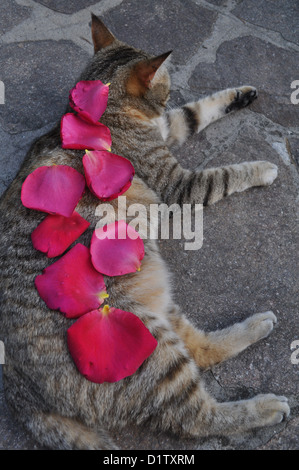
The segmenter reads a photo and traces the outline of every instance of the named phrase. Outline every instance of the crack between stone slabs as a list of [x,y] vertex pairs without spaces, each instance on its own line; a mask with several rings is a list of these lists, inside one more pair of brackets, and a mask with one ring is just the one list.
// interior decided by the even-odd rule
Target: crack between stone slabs
[[[93,49],[93,44],[87,39],[81,36],[78,36],[78,38],[74,38],[70,36],[65,38],[65,36],[60,38],[56,39],[46,37],[41,39],[25,39],[13,41],[6,42],[2,42],[0,37],[0,47],[3,46],[14,44],[22,44],[48,42],[68,42],[72,43],[81,49],[85,53],[90,55],[91,58],[92,54],[91,52],[90,54],[91,49],[89,47],[88,49],[84,47],[85,43],[88,43]],[[59,29],[58,27],[54,29],[51,30],[54,31]],[[81,42],[84,41],[84,43]]]
[[36,4],[37,3],[33,0],[15,0],[15,4],[16,3],[21,6],[28,7],[32,7],[33,9]]
[[[204,159],[196,168],[196,170],[201,170],[205,169],[210,161],[214,158],[220,155],[231,147],[231,145],[237,141],[238,137],[242,131],[243,124],[248,124],[247,120],[242,123],[241,124],[239,120],[236,124],[228,128],[232,130],[226,135],[225,146],[219,147],[219,143],[214,143],[214,141],[210,139],[207,133],[209,128],[213,126],[217,126],[217,122],[212,123],[205,128],[206,134],[206,139],[212,147],[207,150],[202,150],[202,154],[204,155]],[[222,119],[226,118],[224,115]]]
[[[225,7],[212,4],[204,0],[191,0],[197,5],[220,13],[224,16],[230,16],[231,12],[237,5],[234,0],[230,1],[231,0],[227,0],[226,5]],[[227,11],[228,13],[225,12]]]
[[287,422],[284,428],[282,428],[282,430],[278,432],[274,432],[273,435],[271,435],[269,439],[256,449],[258,450],[263,448],[261,447],[267,446],[272,440],[277,438],[282,432],[284,432],[287,426]]
[[[273,144],[278,143],[285,146],[286,153],[289,154],[286,141],[288,137],[292,137],[299,138],[299,129],[295,128],[287,128],[273,121],[261,113],[250,110],[247,110],[248,116],[244,123],[244,124],[251,126],[257,130],[260,136],[275,152],[283,164],[288,166],[293,183],[298,188],[298,175],[299,169],[293,158],[290,158],[288,162],[286,162]],[[207,133],[206,135],[207,141],[211,144],[211,148],[206,151],[202,151],[203,159],[201,163],[196,166],[195,170],[200,171],[208,167],[210,162],[217,154],[218,145],[214,144],[209,138]],[[227,137],[229,142],[231,141],[235,142],[237,140],[234,127]],[[240,126],[240,132],[242,132],[242,126]],[[236,125],[239,129],[239,124]]]
[[[293,419],[288,419],[285,423],[284,427],[279,431],[278,432],[274,430],[274,432],[273,434],[267,441],[257,448],[257,450],[261,449],[262,447],[266,446],[274,439],[279,438],[280,434],[281,434],[286,431],[286,430],[291,422],[292,424]],[[280,422],[279,424],[281,424]]]
[[[295,174],[291,172],[293,176],[295,186],[299,184],[295,175],[298,175],[299,169],[294,157],[291,152],[290,145],[287,137],[292,137],[299,138],[299,129],[286,127],[280,124],[273,121],[262,113],[250,111],[251,119],[248,120],[248,124],[259,130],[261,135],[267,144],[271,146],[272,148],[277,154],[282,162],[286,165],[295,170]],[[289,156],[289,163],[286,163],[284,159],[278,151],[273,144],[277,143],[277,142],[284,145],[286,149],[286,152]],[[275,137],[274,132],[278,135]]]
[[292,153],[290,144],[288,139],[286,136],[285,140],[285,144],[287,152],[290,158],[291,162],[295,167],[298,173],[299,173],[299,168],[295,158]]
[[[83,9],[68,16],[71,18],[80,13],[81,16],[83,12],[91,11],[91,9],[99,8],[100,6],[101,13],[108,11],[118,5],[122,3],[122,0],[114,0],[111,6],[111,0],[108,1],[110,2],[106,1],[107,5],[103,5],[103,3],[99,2],[92,6]],[[228,13],[224,12],[222,8],[208,3],[204,1],[198,1],[194,0],[197,5],[209,9],[207,10],[216,11],[219,15],[228,17],[228,18],[236,20],[244,25],[244,22],[234,15],[229,11]],[[256,36],[255,31],[257,29],[261,31],[270,32],[277,34],[285,41],[281,33],[274,30],[271,30],[248,22],[245,25],[246,29],[253,30],[253,35]],[[42,4],[36,4],[34,1],[33,9],[36,5],[36,12],[39,7],[50,12],[53,11],[54,15],[52,16],[57,17],[57,12],[47,7]],[[299,50],[299,46],[297,44],[290,41],[286,41],[286,45],[291,44],[296,47],[297,50]],[[30,18],[16,26],[19,27],[23,25],[27,21],[32,21],[32,18]],[[276,46],[278,42],[270,38],[266,38],[269,40]],[[279,47],[285,48],[280,42]],[[54,28],[54,31],[62,27]],[[72,27],[77,24],[72,23]],[[244,36],[242,34],[236,37]],[[60,15],[64,13],[59,12]],[[1,42],[5,43],[3,40]]]
[[[25,0],[15,0],[16,3],[21,6],[24,6],[38,9],[39,8],[43,8],[54,12],[59,14],[60,15],[65,15],[70,17],[79,13],[82,13],[82,11],[90,11],[90,8],[99,8],[103,7],[103,3],[105,3],[105,1],[101,0],[97,2],[96,2],[92,5],[86,7],[72,13],[66,13],[59,10],[55,8],[50,7],[44,4],[42,0],[39,2],[34,1],[36,0],[23,1]],[[105,11],[105,5],[104,8],[104,12],[108,11],[116,6],[121,4],[124,0],[105,0],[108,5],[107,11],[106,9]],[[113,3],[113,4],[110,8],[109,4]]]
[[209,371],[211,374],[213,378],[220,387],[224,390],[226,390],[226,389],[221,383],[219,379],[217,379],[213,370],[214,369],[210,369]]
[[[14,136],[12,137],[27,135],[25,134],[31,133],[35,133],[41,130],[42,130],[46,133],[50,131],[56,125],[57,125],[58,120],[47,124],[30,130],[26,130],[13,133],[9,132],[8,132],[0,125],[2,132],[3,132],[8,136]],[[16,150],[20,150],[24,147],[21,144],[16,146]],[[34,137],[32,138],[32,142],[40,137],[45,134],[41,134],[39,135],[41,136]]]
[[[280,49],[286,50],[290,52],[299,52],[299,46],[290,48],[266,34],[264,29],[259,27],[254,28],[252,25],[248,26],[244,26],[231,37],[226,38],[230,33],[236,29],[236,26],[232,25],[232,27],[219,33],[215,28],[218,20],[221,25],[221,20],[218,16],[213,25],[213,29],[210,35],[201,44],[193,56],[189,59],[188,64],[179,65],[171,78],[173,83],[177,88],[182,80],[188,83],[196,67],[200,64],[202,65],[207,64],[214,64],[217,59],[217,53],[222,44],[237,39],[249,36],[271,44]],[[236,17],[232,15],[224,15],[235,21],[241,23],[241,21]],[[212,42],[211,47],[205,46],[208,41]],[[203,53],[205,49],[207,52]],[[257,28],[260,31],[256,31]]]
[[[51,23],[48,28],[43,28],[43,34],[52,32],[52,36],[46,37],[45,36],[41,38],[42,37],[31,39],[26,39],[26,38],[19,40],[18,39],[9,41],[3,41],[2,37],[0,40],[1,44],[6,45],[6,44],[10,44],[28,42],[39,42],[52,40],[53,41],[58,41],[62,40],[69,41],[75,40],[74,39],[65,35],[61,36],[61,38],[57,39],[53,39],[53,34],[57,31],[62,31],[63,25],[55,25],[55,23]],[[72,27],[81,26],[82,24],[83,23],[78,20],[78,22],[73,23],[69,24],[68,28]]]
[[[228,12],[223,11],[222,7],[207,3],[205,0],[193,0],[197,5],[209,9],[209,10],[218,12],[220,15],[225,16],[230,19],[234,19],[243,24],[246,28],[254,31],[256,29],[260,31],[265,31],[265,33],[273,33],[278,35],[286,44],[286,46],[290,45],[295,46],[296,51],[299,51],[299,44],[293,42],[284,38],[283,34],[279,31],[258,25],[250,22],[244,19],[242,19],[238,16],[233,14],[232,9],[237,5],[233,4],[231,9],[228,9]],[[267,38],[275,45],[284,49],[287,48],[281,44],[278,46],[276,41],[271,39],[272,38]],[[255,37],[259,37],[261,39],[259,35],[253,34]]]
[[[41,1],[37,3],[38,2],[33,1],[32,9],[33,8],[36,6],[37,8],[39,5],[47,9],[48,10],[56,12],[62,15],[71,16],[71,14],[66,13],[59,10],[55,8],[51,7],[50,7],[46,5]],[[17,1],[18,4],[18,0],[14,0]]]
[[[63,35],[62,39],[69,40],[77,43],[70,34],[68,38],[68,31],[77,26],[82,26],[82,14],[90,13],[96,9],[99,10],[99,14],[103,14],[121,4],[123,0],[103,0],[72,14],[64,14],[60,12],[58,13],[41,4],[34,2],[31,6],[33,9],[31,16],[12,28],[12,29],[0,37],[0,44],[8,44],[17,42],[30,41],[34,42],[44,40],[53,40],[53,32],[57,31],[61,31]],[[15,36],[22,36],[24,29],[24,24],[30,27],[26,29],[31,35],[35,35],[35,39],[17,39]],[[62,14],[70,18],[68,25],[55,23],[55,20],[60,19]],[[39,20],[42,20],[42,29],[39,29],[38,24]],[[44,18],[45,12],[47,12],[47,23],[45,23]],[[13,36],[13,37],[7,40],[6,36],[10,37]]]
[[[247,35],[252,36],[261,40],[269,43],[273,45],[278,48],[291,52],[296,51],[294,52],[299,52],[299,45],[290,41],[286,41],[282,36],[281,33],[273,30],[249,23],[246,23],[246,27],[248,31],[248,34],[243,34],[237,37],[243,37]],[[282,44],[278,39],[281,38],[285,44]],[[273,35],[278,35],[279,38],[270,37]],[[233,15],[230,15],[234,18],[238,20],[238,18]]]
[[281,139],[283,139],[286,134],[290,135],[291,134],[299,137],[299,129],[295,127],[286,127],[272,120],[261,112],[255,111],[248,109],[249,116],[250,122],[248,119],[245,123],[251,123],[255,127],[259,127],[257,128],[264,134],[269,136],[269,132],[265,130],[270,128],[270,131],[275,131],[281,134]]
[[[287,429],[287,428],[297,416],[296,414],[293,419],[289,419],[285,421],[285,424],[281,430],[277,432],[278,431],[274,430],[272,435],[264,442],[258,447],[257,448],[257,449],[261,449],[264,445],[265,446],[275,438],[276,438]],[[222,385],[220,380],[216,378],[216,377],[212,369],[211,368],[210,372],[213,378],[220,387],[222,389],[227,392],[227,387],[226,387]],[[238,387],[234,387],[234,389],[238,390]],[[256,391],[254,396],[258,393]],[[247,389],[250,390],[250,388]]]
[[299,44],[296,43],[290,40],[285,37],[284,36],[282,32],[275,29],[271,29],[271,28],[259,25],[250,21],[244,19],[237,15],[235,15],[232,13],[230,14],[233,16],[234,16],[240,20],[246,25],[248,24],[255,28],[255,27],[264,29],[264,30],[269,32],[273,32],[281,36],[281,37],[285,42],[293,45],[297,47],[295,48],[299,47]]

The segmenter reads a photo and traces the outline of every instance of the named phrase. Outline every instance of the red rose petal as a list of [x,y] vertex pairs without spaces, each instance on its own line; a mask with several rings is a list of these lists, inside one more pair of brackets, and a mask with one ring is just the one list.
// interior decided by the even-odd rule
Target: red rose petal
[[59,215],[48,215],[38,226],[32,233],[31,237],[34,248],[42,252],[47,254],[48,258],[59,256],[89,227],[90,223],[88,222],[76,212],[74,212],[71,217],[66,217]]
[[100,123],[91,123],[84,120],[72,113],[67,113],[62,117],[61,124],[61,130],[62,148],[69,149],[77,149],[106,150],[110,150],[112,142],[110,131],[107,127]]
[[83,245],[78,243],[70,251],[57,261],[45,269],[42,274],[36,277],[35,284],[40,296],[45,302],[50,309],[59,310],[68,318],[74,318],[88,312],[93,309],[98,308],[103,302],[105,297],[107,297],[105,283],[102,275],[96,271],[91,263],[89,249]]
[[42,166],[33,171],[25,180],[22,186],[21,197],[22,202],[25,207],[49,213],[62,215],[66,217],[70,217],[83,193],[85,188],[85,180],[83,175],[70,166],[62,165],[55,165],[51,166]]
[[70,104],[74,110],[78,112],[80,116],[86,119],[91,122],[97,122],[100,118],[104,112],[107,106],[109,89],[109,85],[105,85],[99,80],[95,80],[93,81],[80,81],[70,92],[69,99],[70,97]]
[[91,311],[77,320],[67,331],[67,337],[68,347],[72,357],[79,371],[89,380],[96,383],[111,382],[115,382],[133,374],[140,366],[153,352],[157,346],[157,342],[139,318],[130,312],[127,312],[106,306],[103,309]]
[[144,256],[144,245],[143,241],[134,229],[121,220],[97,229],[94,232],[91,241],[90,250],[92,263],[99,272],[108,276],[117,276],[135,272],[140,269],[141,261]]
[[114,199],[127,191],[130,186],[135,173],[134,168],[130,161],[123,157],[106,151],[87,151],[83,158],[83,165],[87,184],[92,193],[101,200],[108,201]]

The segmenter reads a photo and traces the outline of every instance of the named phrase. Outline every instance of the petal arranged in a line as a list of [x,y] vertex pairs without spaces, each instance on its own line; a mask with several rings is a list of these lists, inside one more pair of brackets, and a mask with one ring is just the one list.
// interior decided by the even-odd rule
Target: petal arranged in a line
[[97,197],[102,200],[107,201],[114,199],[121,195],[130,188],[135,172],[134,168],[130,161],[123,157],[106,151],[87,151],[83,158],[83,165],[87,184],[91,192]]
[[135,272],[140,270],[141,262],[144,256],[144,244],[138,233],[130,226],[121,220],[96,229],[92,236],[90,248],[92,263],[99,272],[108,276],[117,276]]
[[35,249],[47,254],[48,258],[56,257],[64,253],[69,246],[89,227],[90,223],[87,221],[76,212],[74,212],[70,217],[66,217],[59,215],[53,215],[49,214],[36,228],[31,235],[32,242]]
[[89,250],[86,246],[78,243],[62,257],[44,270],[42,274],[36,277],[35,282],[36,287],[40,296],[45,302],[50,309],[59,310],[68,318],[74,318],[86,313],[100,306],[104,302],[104,298],[108,297],[103,277],[93,266],[91,262]]
[[138,317],[130,312],[124,311],[106,306],[102,309],[92,311],[81,317],[68,329],[67,334],[68,347],[71,355],[79,371],[89,380],[96,383],[111,382],[116,382],[135,373],[141,365],[153,352],[158,344],[156,340]]
[[62,117],[61,124],[61,132],[62,148],[67,149],[71,149],[110,150],[112,142],[109,128],[100,123],[91,123],[72,113],[67,113]]
[[79,81],[74,88],[70,90],[69,101],[71,106],[80,116],[85,118],[90,122],[97,122],[103,114],[107,106],[109,89],[109,85],[105,85],[99,80],[92,80],[88,81]]
[[48,213],[62,215],[69,218],[72,214],[85,189],[85,177],[72,167],[65,165],[53,165],[51,166],[42,166],[33,171],[25,180],[22,186],[21,197],[22,202],[25,207]]

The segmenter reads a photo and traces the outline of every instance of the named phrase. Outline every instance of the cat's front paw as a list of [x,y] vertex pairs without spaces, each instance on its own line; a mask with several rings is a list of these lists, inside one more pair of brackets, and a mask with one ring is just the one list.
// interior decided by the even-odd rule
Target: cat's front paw
[[258,95],[257,89],[255,87],[249,86],[244,86],[242,87],[230,90],[230,97],[231,101],[229,105],[226,107],[225,112],[227,113],[246,107],[256,99]]
[[275,164],[268,162],[264,161],[266,162],[261,162],[260,170],[260,174],[261,184],[264,185],[271,185],[276,178],[277,178],[278,172],[278,168]]

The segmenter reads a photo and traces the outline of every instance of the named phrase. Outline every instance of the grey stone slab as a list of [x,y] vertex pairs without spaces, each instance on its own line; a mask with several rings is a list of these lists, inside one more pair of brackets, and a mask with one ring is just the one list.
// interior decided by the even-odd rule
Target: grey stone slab
[[34,140],[52,128],[52,123],[48,126],[32,131],[20,134],[12,135],[3,131],[0,126],[0,140],[1,144],[0,163],[0,196],[14,179],[19,170],[28,150]]
[[[10,30],[10,29],[29,17],[32,11],[32,8],[19,5],[13,0],[1,0],[1,4],[0,27],[0,36]],[[0,72],[0,79],[1,77],[1,70]]]
[[299,4],[298,0],[244,0],[231,12],[241,19],[253,24],[275,31],[280,32],[283,37],[288,40],[299,44],[299,31],[298,27],[299,21]]
[[172,61],[185,63],[197,50],[199,46],[204,40],[211,33],[213,25],[217,17],[217,14],[193,3],[191,0],[173,0],[170,2],[167,0],[161,0],[158,2],[150,2],[147,0],[138,0],[138,8],[136,8],[136,3],[128,0],[124,0],[121,4],[103,15],[103,19],[114,34],[120,39],[138,48],[154,54],[160,54],[169,50],[173,50]]
[[72,14],[82,9],[98,3],[99,0],[67,0],[69,1],[63,0],[36,0],[36,2],[41,4],[45,6],[54,11],[66,14]]
[[0,105],[0,123],[4,131],[12,134],[32,130],[43,127],[49,123],[58,120],[63,113],[67,104],[69,90],[74,84],[74,80],[82,71],[89,57],[86,53],[70,41],[43,41],[15,43],[0,46],[0,61],[1,79],[5,85],[5,105]]
[[298,126],[299,118],[299,105],[292,104],[290,99],[292,91],[291,84],[298,76],[297,64],[299,60],[299,53],[289,51],[251,36],[247,36],[224,42],[218,49],[215,63],[211,64],[200,63],[196,68],[189,82],[190,89],[200,91],[204,89],[208,91],[214,91],[223,88],[238,86],[244,84],[249,84],[257,87],[259,91],[259,98],[254,102],[252,109],[287,127],[292,126]]

